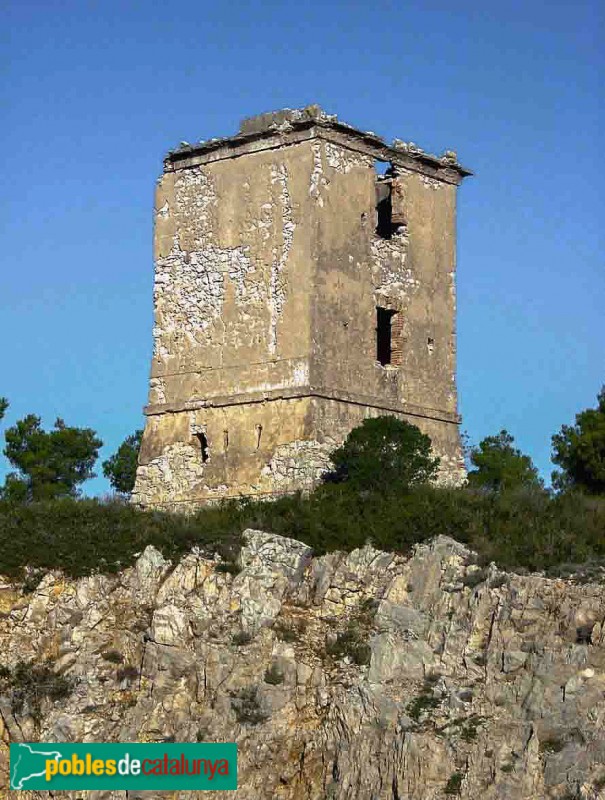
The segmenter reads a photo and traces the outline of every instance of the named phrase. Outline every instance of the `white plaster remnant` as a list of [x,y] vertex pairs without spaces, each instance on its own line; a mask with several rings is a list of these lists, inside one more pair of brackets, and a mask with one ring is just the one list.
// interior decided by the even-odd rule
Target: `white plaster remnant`
[[292,245],[294,231],[296,226],[293,220],[291,199],[288,187],[288,175],[286,165],[282,164],[271,166],[271,183],[280,185],[281,190],[280,195],[282,223],[282,239],[281,248],[273,247],[273,261],[271,267],[269,294],[270,327],[269,332],[269,351],[274,354],[277,348],[277,324],[283,309],[285,299],[287,283],[283,275]]
[[169,205],[166,200],[163,205],[156,211],[156,217],[162,219],[169,217],[170,212]]
[[150,378],[150,385],[149,402],[151,405],[158,404],[163,404],[166,402],[165,387],[165,381],[162,377]]
[[319,206],[323,208],[324,202],[321,193],[322,187],[327,187],[329,183],[324,174],[322,159],[322,148],[320,142],[313,142],[312,146],[313,160],[313,167],[310,178],[309,195],[314,198]]
[[376,290],[385,294],[409,297],[419,288],[420,282],[412,270],[406,266],[408,238],[406,234],[401,234],[390,239],[385,239],[377,237],[371,242],[372,265]]
[[174,186],[176,206],[175,215],[186,221],[194,235],[196,248],[202,247],[213,238],[212,213],[212,208],[216,206],[218,201],[214,183],[200,166],[180,172]]
[[202,249],[187,253],[181,250],[177,237],[169,256],[157,259],[154,297],[158,322],[154,328],[154,354],[160,358],[165,358],[188,344],[208,345],[212,342],[212,327],[222,314],[225,292],[225,281],[226,275],[233,283],[239,301],[258,302],[262,297],[262,285],[251,277],[256,273],[256,267],[247,254],[249,247],[221,248],[209,243]]
[[431,188],[435,190],[440,189],[447,185],[442,182],[424,174],[421,174],[420,176],[422,183],[426,186]]
[[330,142],[325,142],[325,152],[328,165],[339,173],[346,174],[354,168],[370,168],[374,165],[370,156],[338,146]]

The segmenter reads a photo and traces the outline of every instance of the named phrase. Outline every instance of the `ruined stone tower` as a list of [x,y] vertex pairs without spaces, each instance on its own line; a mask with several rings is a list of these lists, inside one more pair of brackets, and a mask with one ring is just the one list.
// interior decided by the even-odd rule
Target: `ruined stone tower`
[[457,482],[463,476],[455,377],[455,216],[457,187],[467,174],[451,151],[438,158],[398,139],[388,146],[379,136],[352,128],[314,106],[298,111],[279,111],[245,120],[236,136],[181,147],[167,156],[155,197],[155,312],[154,347],[146,421],[133,500],[141,505],[180,508],[226,496],[275,494],[313,487],[328,463],[328,455],[364,417],[391,414],[414,423],[431,436],[435,452],[441,457],[442,479]]

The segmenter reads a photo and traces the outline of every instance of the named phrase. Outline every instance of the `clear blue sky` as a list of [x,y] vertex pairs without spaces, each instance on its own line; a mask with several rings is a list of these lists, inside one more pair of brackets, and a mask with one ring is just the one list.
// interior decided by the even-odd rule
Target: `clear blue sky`
[[[455,148],[462,163],[477,172],[459,191],[459,394],[463,425],[474,442],[506,426],[547,476],[550,472],[550,436],[581,409],[592,405],[605,378],[605,272],[603,262],[603,143],[604,21],[599,2],[355,2],[202,2],[5,0],[0,16],[2,128],[0,339],[2,350],[0,393],[12,401],[4,426],[33,411],[50,427],[58,414],[71,424],[95,428],[105,443],[104,458],[143,421],[151,346],[153,272],[151,246],[153,188],[166,151],[179,143],[235,133],[240,118],[267,110],[318,103],[350,124],[414,142],[433,153]],[[87,492],[103,492],[108,485],[100,478],[86,485]]]

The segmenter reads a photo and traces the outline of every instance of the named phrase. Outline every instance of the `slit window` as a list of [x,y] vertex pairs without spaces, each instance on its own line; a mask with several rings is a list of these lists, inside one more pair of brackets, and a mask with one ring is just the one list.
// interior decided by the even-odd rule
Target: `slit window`
[[393,319],[397,313],[393,310],[377,307],[376,310],[376,358],[383,367],[393,363]]
[[195,434],[195,435],[200,445],[201,454],[202,462],[205,463],[209,460],[209,447],[208,440],[206,436],[203,432],[199,432]]
[[376,183],[376,234],[382,238],[391,239],[393,232],[391,190],[391,183],[383,180]]

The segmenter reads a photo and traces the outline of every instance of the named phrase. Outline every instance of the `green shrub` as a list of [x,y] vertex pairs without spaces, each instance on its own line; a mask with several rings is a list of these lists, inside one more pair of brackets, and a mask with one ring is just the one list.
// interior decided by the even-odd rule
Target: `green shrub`
[[75,578],[97,572],[115,572],[132,564],[147,545],[154,545],[168,558],[176,559],[196,546],[209,555],[218,553],[227,560],[234,560],[239,553],[241,531],[244,527],[243,504],[229,503],[204,509],[198,514],[190,516],[152,511],[142,511],[122,502],[104,502],[92,499],[63,499],[25,504],[0,501],[0,574],[23,578],[25,567],[47,570],[60,569]]
[[106,661],[116,664],[122,664],[125,660],[123,655],[119,651],[115,650],[109,650],[101,653],[101,657]]
[[234,573],[241,543],[241,532],[246,528],[256,528],[298,539],[308,544],[316,554],[362,547],[369,539],[376,548],[406,554],[415,545],[440,534],[449,535],[478,552],[480,564],[494,561],[502,569],[544,570],[554,575],[563,570],[574,572],[580,565],[590,563],[593,580],[601,574],[599,565],[605,565],[605,499],[570,492],[552,496],[541,490],[505,490],[490,492],[465,488],[455,489],[421,485],[403,491],[394,489],[378,493],[361,491],[343,483],[322,485],[306,498],[299,494],[279,498],[273,502],[231,501],[200,509],[195,515],[185,515],[140,510],[122,502],[65,499],[24,504],[0,501],[0,573],[23,580],[33,570],[61,569],[73,578],[97,572],[114,572],[132,564],[148,543],[158,548],[166,557],[175,560],[195,546],[210,557],[218,553],[222,560],[218,569]]
[[498,435],[485,437],[477,447],[472,448],[470,454],[470,460],[475,469],[471,470],[468,474],[469,485],[473,487],[481,487],[495,491],[500,491],[507,488],[518,488],[525,487],[538,489],[544,486],[537,469],[529,456],[525,455],[518,449],[513,446],[515,438],[503,429]]
[[271,685],[281,685],[284,681],[284,675],[282,671],[274,664],[272,664],[271,667],[266,670],[264,676],[264,682]]
[[232,561],[224,561],[217,564],[215,568],[216,572],[225,573],[233,575],[237,575],[241,570],[240,566],[236,563]]
[[553,736],[540,741],[539,752],[542,754],[555,754],[561,752],[565,746],[565,740],[559,737]]
[[445,795],[456,795],[460,794],[461,787],[464,776],[459,772],[455,772],[449,778],[445,788]]
[[232,643],[236,646],[244,646],[248,644],[252,641],[253,637],[249,632],[241,631],[234,634],[232,638]]
[[344,657],[349,657],[356,665],[369,665],[371,657],[371,648],[366,642],[362,640],[360,632],[350,626],[343,632],[338,634],[335,641],[326,646],[326,650],[327,654],[338,660]]
[[391,486],[401,489],[428,482],[436,476],[440,460],[432,456],[431,439],[416,426],[389,415],[366,419],[349,433],[345,442],[330,455],[335,469],[325,477],[327,481],[336,482],[346,481],[349,485],[363,491],[375,491],[381,493]]
[[361,601],[353,611],[345,630],[337,634],[337,638],[326,646],[326,653],[336,659],[348,657],[356,664],[360,666],[369,664],[371,659],[371,648],[367,641],[372,628],[378,604],[373,598],[368,598]]
[[246,723],[254,725],[266,720],[268,716],[263,710],[258,699],[258,688],[252,686],[243,688],[239,692],[232,694],[231,705],[235,713],[237,721],[244,724]]
[[306,624],[303,619],[289,624],[281,620],[279,620],[274,624],[273,629],[277,637],[282,641],[288,643],[292,643],[299,640],[306,628]]
[[0,695],[8,699],[12,714],[19,715],[25,711],[29,713],[36,722],[40,722],[42,715],[42,702],[47,699],[53,702],[68,697],[73,688],[73,682],[64,676],[55,673],[52,667],[52,662],[46,661],[41,664],[36,664],[32,661],[28,662],[19,661],[13,669],[0,665]]
[[137,430],[134,434],[126,438],[115,453],[107,460],[102,463],[104,477],[109,479],[111,486],[117,491],[124,494],[130,494],[134,488],[138,458],[143,434],[143,430]]
[[423,715],[428,714],[433,710],[439,707],[442,700],[434,696],[433,692],[435,685],[439,679],[439,674],[430,674],[425,677],[423,686],[419,694],[407,705],[407,712],[411,719],[418,723]]

